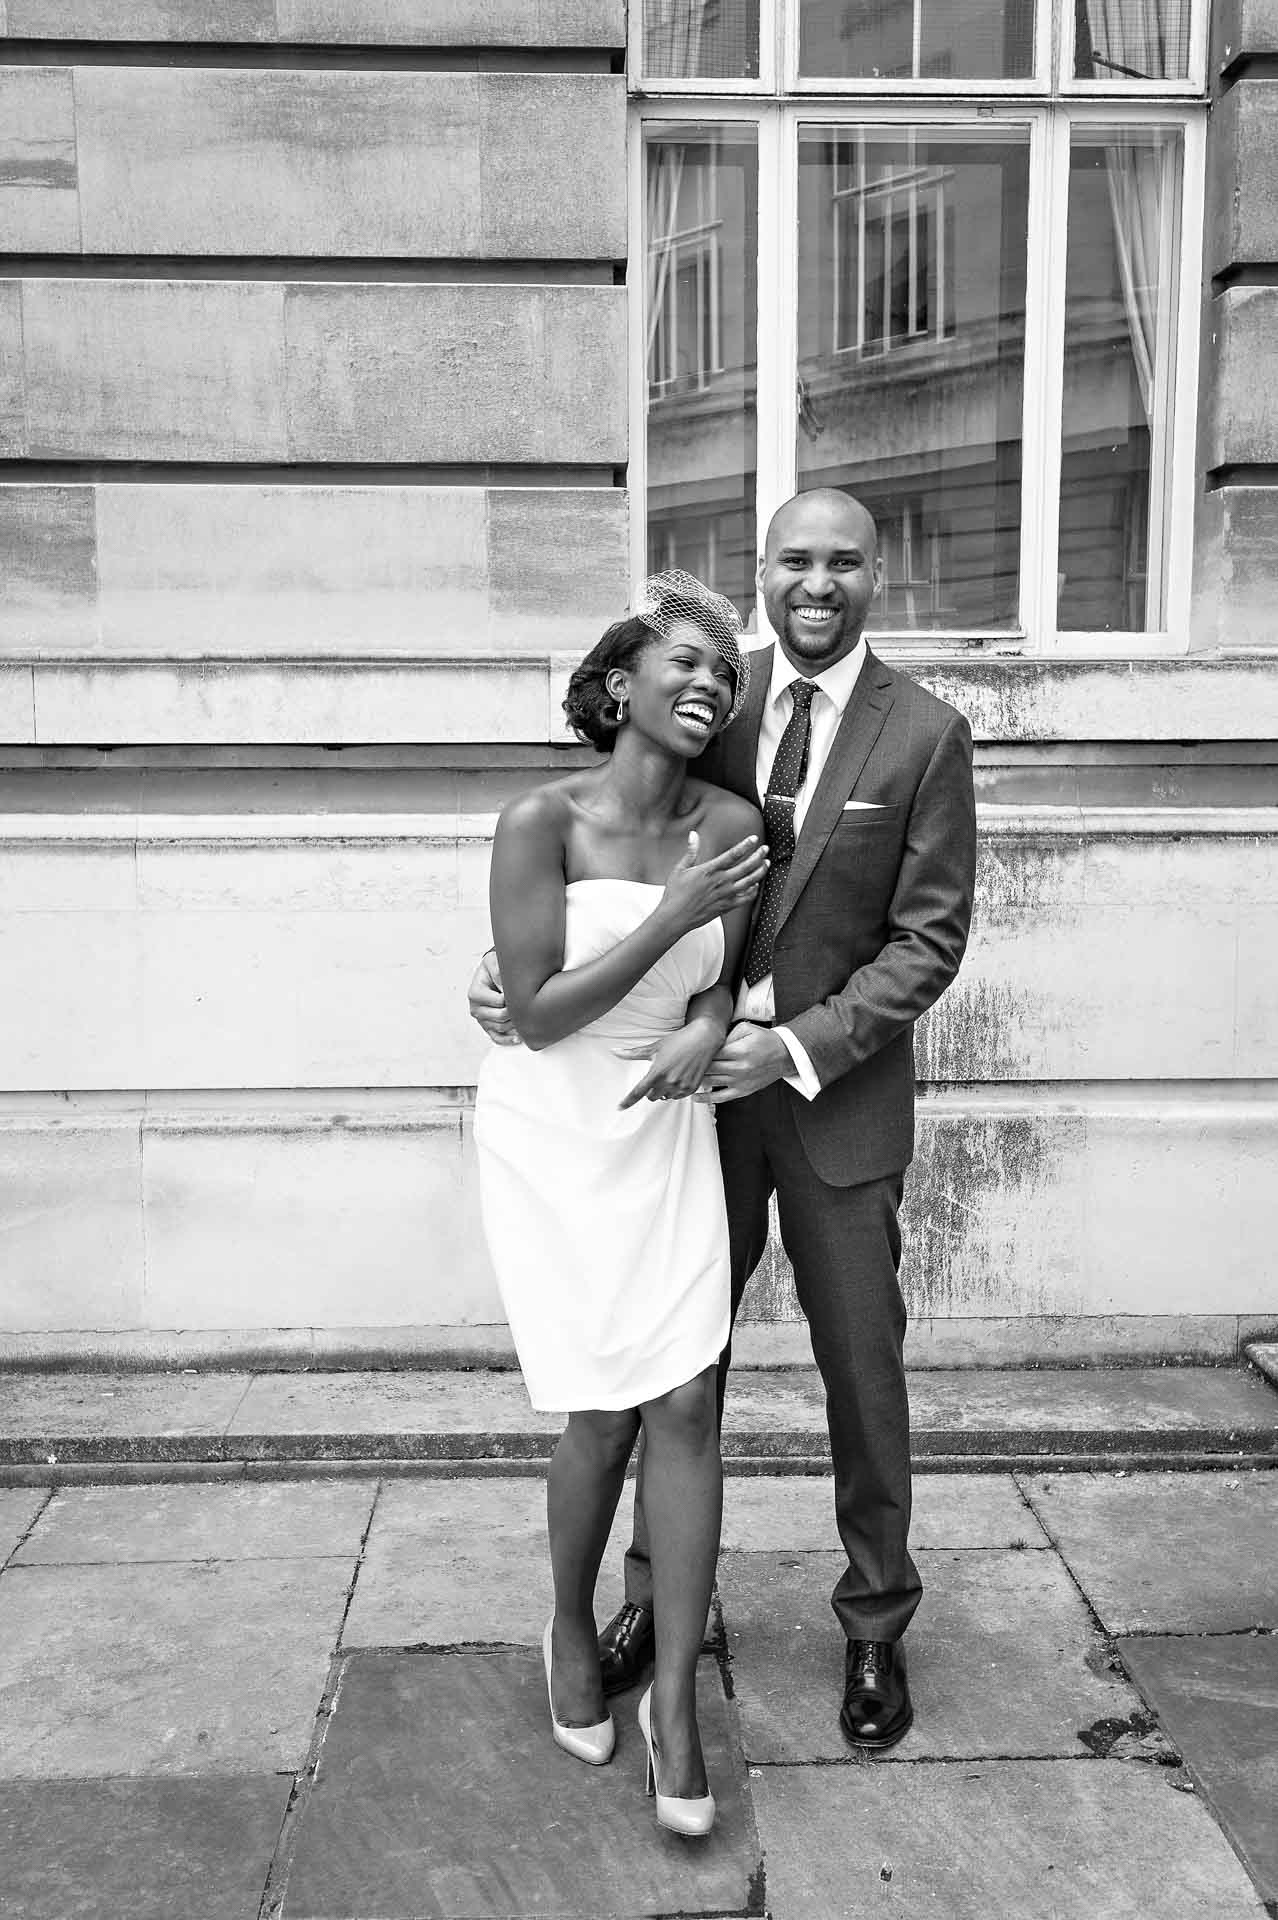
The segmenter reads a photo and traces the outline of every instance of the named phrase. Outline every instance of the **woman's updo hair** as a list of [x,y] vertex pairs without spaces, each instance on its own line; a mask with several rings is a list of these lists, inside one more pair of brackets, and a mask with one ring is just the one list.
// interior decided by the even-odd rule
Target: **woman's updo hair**
[[612,752],[620,722],[618,702],[606,689],[606,676],[615,669],[630,671],[654,639],[667,637],[674,622],[687,619],[699,627],[729,666],[733,677],[733,700],[728,720],[735,718],[745,699],[749,679],[748,656],[741,650],[742,622],[734,604],[682,570],[671,570],[646,579],[638,597],[636,613],[611,625],[572,675],[563,705],[569,724],[580,740],[604,754]]
[[606,687],[606,676],[615,669],[632,670],[645,650],[659,637],[653,628],[634,614],[612,624],[572,674],[563,706],[569,725],[581,741],[603,754],[612,753],[619,722],[618,702]]

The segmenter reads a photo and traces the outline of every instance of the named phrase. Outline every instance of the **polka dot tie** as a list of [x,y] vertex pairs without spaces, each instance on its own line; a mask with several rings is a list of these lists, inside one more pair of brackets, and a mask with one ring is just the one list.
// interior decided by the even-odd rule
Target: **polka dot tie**
[[808,679],[797,679],[789,686],[794,709],[779,741],[764,802],[764,823],[771,861],[747,955],[745,979],[751,987],[773,970],[772,956],[781,900],[795,850],[795,801],[807,767],[811,732],[810,709],[816,685]]

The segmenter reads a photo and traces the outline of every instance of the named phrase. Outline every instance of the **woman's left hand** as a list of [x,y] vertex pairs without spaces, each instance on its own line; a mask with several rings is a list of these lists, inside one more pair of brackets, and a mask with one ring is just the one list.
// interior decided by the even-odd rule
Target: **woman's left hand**
[[620,1110],[628,1109],[643,1099],[663,1100],[688,1098],[697,1092],[723,1041],[723,1031],[716,1021],[706,1018],[697,1018],[655,1044],[627,1049],[627,1058],[651,1058],[650,1069],[619,1103]]

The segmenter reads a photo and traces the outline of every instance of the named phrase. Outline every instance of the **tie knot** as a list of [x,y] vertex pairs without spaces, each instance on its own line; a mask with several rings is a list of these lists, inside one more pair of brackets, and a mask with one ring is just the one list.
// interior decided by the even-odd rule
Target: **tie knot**
[[795,711],[807,713],[817,689],[814,682],[806,678],[799,678],[790,683],[789,689]]

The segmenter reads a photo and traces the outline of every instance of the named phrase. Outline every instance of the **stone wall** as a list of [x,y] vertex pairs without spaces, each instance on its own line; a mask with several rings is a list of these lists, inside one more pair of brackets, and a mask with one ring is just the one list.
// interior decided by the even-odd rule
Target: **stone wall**
[[[482,1042],[464,1015],[464,981],[487,936],[486,848],[507,795],[571,761],[558,710],[568,666],[625,602],[628,570],[624,17],[601,0],[380,0],[0,0],[0,1356],[118,1358],[502,1351],[500,1313],[478,1230],[467,1124]],[[974,943],[961,979],[920,1033],[920,1151],[910,1188],[906,1275],[918,1360],[1233,1352],[1240,1334],[1278,1323],[1272,1164],[1278,1133],[1278,857],[1275,477],[1266,303],[1275,273],[1269,92],[1278,12],[1240,0],[1217,24],[1195,654],[1181,660],[1055,664],[949,657],[916,670],[973,717],[983,835]],[[789,1273],[774,1247],[752,1289],[742,1351],[803,1354]]]

